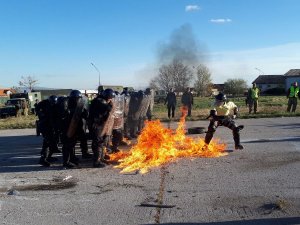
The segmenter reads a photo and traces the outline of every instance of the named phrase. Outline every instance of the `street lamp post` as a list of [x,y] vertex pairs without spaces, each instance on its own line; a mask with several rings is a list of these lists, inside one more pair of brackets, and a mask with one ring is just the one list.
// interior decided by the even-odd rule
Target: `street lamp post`
[[101,83],[100,80],[100,72],[98,68],[92,63],[90,64],[95,68],[98,73],[98,75],[99,81],[98,79],[99,85],[98,85],[99,87]]
[[258,68],[254,68],[262,74],[260,75],[265,75],[265,73],[261,70]]

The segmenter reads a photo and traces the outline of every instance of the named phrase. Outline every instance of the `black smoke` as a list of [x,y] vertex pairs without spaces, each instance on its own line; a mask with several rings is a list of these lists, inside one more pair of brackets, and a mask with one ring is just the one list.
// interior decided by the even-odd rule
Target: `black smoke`
[[158,44],[158,58],[159,64],[168,64],[174,61],[174,60],[179,61],[187,65],[197,65],[201,57],[199,44],[193,31],[192,26],[188,24],[185,24],[180,27],[174,30],[171,34],[169,40]]

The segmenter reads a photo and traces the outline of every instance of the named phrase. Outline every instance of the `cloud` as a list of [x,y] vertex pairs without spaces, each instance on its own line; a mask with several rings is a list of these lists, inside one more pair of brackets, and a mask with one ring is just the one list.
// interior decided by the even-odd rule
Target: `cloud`
[[210,22],[215,23],[227,23],[232,22],[232,20],[227,18],[228,19],[211,19]]
[[185,8],[185,10],[186,12],[197,11],[201,9],[198,5],[187,5]]

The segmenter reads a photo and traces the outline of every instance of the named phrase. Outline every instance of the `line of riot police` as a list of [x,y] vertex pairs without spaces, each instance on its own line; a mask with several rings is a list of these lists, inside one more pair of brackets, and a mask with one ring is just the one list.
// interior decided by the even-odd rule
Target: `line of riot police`
[[[38,117],[38,128],[43,137],[43,141],[40,160],[39,162],[42,166],[49,167],[53,161],[57,161],[57,158],[53,157],[52,154],[60,152],[58,145],[62,143],[63,168],[72,168],[79,165],[79,159],[75,154],[75,145],[79,141],[83,159],[93,158],[93,167],[104,167],[109,157],[108,153],[115,153],[119,151],[119,146],[122,142],[123,138],[131,139],[136,138],[143,128],[145,120],[151,120],[152,111],[154,100],[153,94],[148,87],[145,92],[141,91],[129,93],[127,88],[125,88],[121,94],[111,89],[106,89],[100,92],[89,104],[87,98],[81,94],[80,90],[72,90],[68,97],[63,97],[51,96],[47,99],[39,102],[36,108],[36,113]],[[93,156],[88,152],[87,136],[93,140],[91,145]],[[88,127],[89,132],[86,136],[85,127]]]

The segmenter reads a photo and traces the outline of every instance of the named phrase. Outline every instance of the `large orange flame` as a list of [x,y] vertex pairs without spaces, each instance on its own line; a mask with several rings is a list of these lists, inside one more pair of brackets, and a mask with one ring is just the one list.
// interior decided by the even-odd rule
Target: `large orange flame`
[[177,160],[178,158],[189,157],[219,157],[227,154],[224,151],[226,147],[226,144],[220,143],[213,141],[207,146],[203,139],[199,138],[196,140],[185,135],[185,121],[186,113],[183,109],[183,115],[181,118],[177,128],[175,131],[164,127],[159,120],[151,121],[146,121],[145,126],[137,140],[137,144],[128,151],[127,152],[121,151],[118,153],[111,155],[111,161],[118,161],[120,164],[114,167],[122,169],[122,172],[130,172],[139,170],[142,173],[147,173],[151,167],[156,167]]

